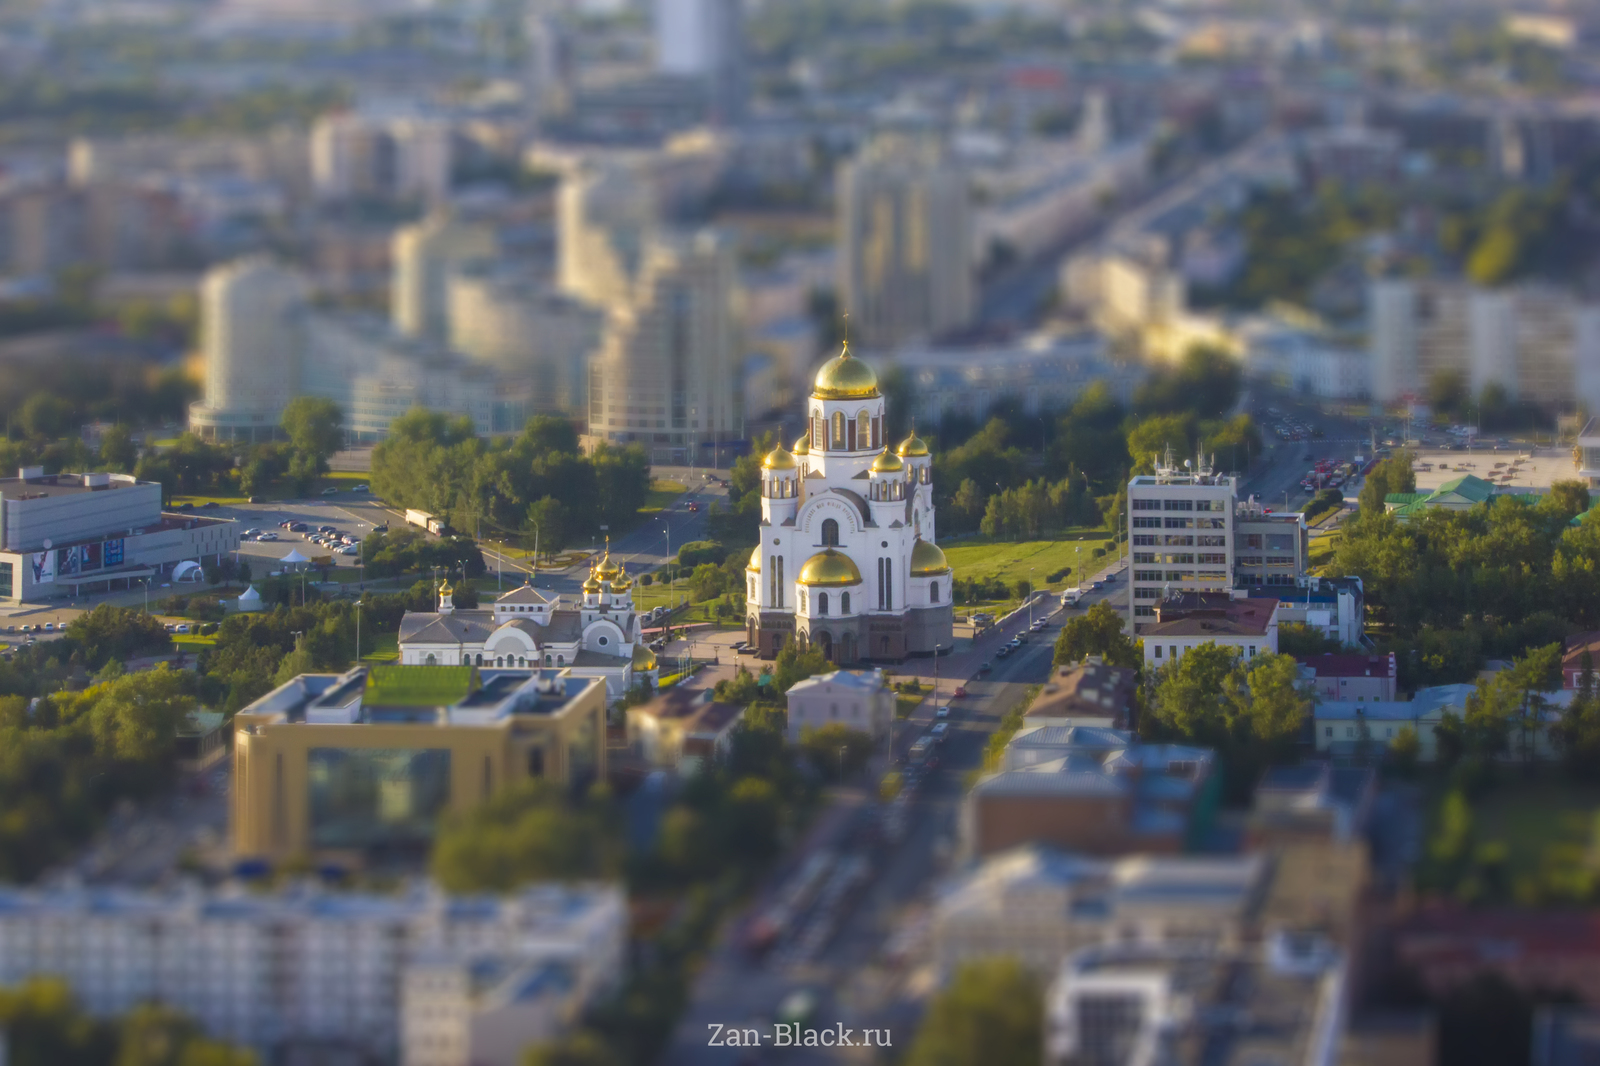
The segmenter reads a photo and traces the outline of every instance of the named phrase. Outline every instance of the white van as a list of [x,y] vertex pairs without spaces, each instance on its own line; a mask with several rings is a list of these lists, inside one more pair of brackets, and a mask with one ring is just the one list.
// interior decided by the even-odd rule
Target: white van
[[1082,590],[1077,588],[1065,589],[1061,594],[1060,600],[1062,608],[1074,607],[1078,604],[1083,594]]

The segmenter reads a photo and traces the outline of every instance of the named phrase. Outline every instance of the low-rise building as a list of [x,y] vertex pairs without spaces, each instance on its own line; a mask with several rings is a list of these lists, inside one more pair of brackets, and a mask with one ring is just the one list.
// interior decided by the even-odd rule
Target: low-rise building
[[1435,905],[1412,914],[1395,932],[1392,941],[1396,964],[1412,972],[1431,997],[1442,997],[1482,976],[1492,974],[1525,991],[1561,989],[1585,1003],[1600,1003],[1600,917],[1592,909],[1490,908]]
[[514,952],[492,950],[474,953],[435,951],[423,953],[406,968],[401,981],[401,1066],[522,1066],[528,1047],[555,1042],[573,1027],[588,997],[582,996],[576,959],[529,958]]
[[1364,587],[1360,577],[1349,576],[1341,578],[1304,577],[1293,587],[1274,585],[1241,586],[1238,590],[1249,598],[1276,598],[1279,603],[1278,620],[1281,625],[1303,625],[1347,647],[1359,647],[1365,644],[1364,625]]
[[963,847],[967,853],[981,858],[1023,844],[1038,843],[1089,854],[1172,853],[1182,851],[1190,840],[1205,833],[1215,809],[1220,778],[1214,774],[1215,755],[1210,749],[1164,744],[1140,744],[1131,733],[1110,728],[1041,726],[1020,731],[1007,746],[999,772],[980,778],[964,800],[962,816]]
[[669,689],[643,704],[627,708],[627,734],[629,745],[635,754],[653,766],[691,771],[707,761],[724,759],[731,748],[733,732],[743,719],[745,707],[716,701],[711,690],[679,687]]
[[1298,765],[1270,767],[1256,790],[1245,835],[1252,848],[1272,847],[1303,841],[1329,841],[1342,844],[1363,839],[1376,793],[1376,772],[1368,766],[1336,766],[1329,762],[1309,762]]
[[1059,667],[1056,677],[1046,682],[1040,694],[1024,714],[1025,726],[1098,726],[1122,730],[1134,728],[1135,701],[1138,689],[1137,672],[1131,669],[1107,665],[1093,657],[1079,665]]
[[1055,971],[1069,954],[1082,948],[1123,942],[1234,946],[1247,940],[1272,871],[1267,856],[1091,858],[1030,844],[991,857],[974,868],[950,878],[940,889],[933,909],[932,934],[937,967],[947,975],[965,962],[996,956],[1011,956],[1042,977]]
[[1588,654],[1590,668],[1600,675],[1600,630],[1571,635],[1564,642],[1561,670],[1562,674],[1562,685],[1564,689],[1574,690],[1579,687],[1585,669],[1584,656]]
[[1339,757],[1359,754],[1363,746],[1378,754],[1391,745],[1404,728],[1410,727],[1418,736],[1420,761],[1431,762],[1437,757],[1436,729],[1446,711],[1463,717],[1467,698],[1475,691],[1474,685],[1456,684],[1420,689],[1411,701],[1327,701],[1316,704],[1313,709],[1315,746],[1318,753]]
[[1347,1008],[1346,963],[1340,951],[1315,934],[1282,931],[1251,947],[1127,944],[1084,949],[1063,961],[1045,997],[1045,1063],[1049,1066],[1125,1063],[1220,1064],[1292,1063],[1302,1066],[1335,1066]]
[[241,527],[236,522],[162,511],[162,485],[127,475],[106,473],[43,474],[43,467],[23,467],[16,478],[0,479],[0,601],[19,602],[78,596],[82,591],[101,591],[156,579],[182,562],[211,563],[238,550]]
[[1307,681],[1319,700],[1332,702],[1365,702],[1382,701],[1391,702],[1396,700],[1397,664],[1395,653],[1391,652],[1385,655],[1325,654],[1297,657],[1303,680]]
[[879,738],[886,735],[893,721],[895,710],[895,696],[879,669],[867,670],[840,670],[810,678],[793,685],[786,694],[788,713],[788,737],[791,743],[798,742],[807,731],[837,723]]
[[268,1061],[284,1046],[352,1050],[375,1061],[394,1061],[405,1048],[405,1060],[463,1066],[478,1059],[413,1059],[409,1053],[412,1032],[429,1024],[430,1015],[401,1008],[411,966],[422,959],[472,959],[490,951],[527,969],[557,964],[568,967],[579,1002],[586,1005],[619,985],[624,972],[628,914],[624,892],[616,886],[546,884],[509,897],[451,897],[429,887],[413,887],[395,895],[326,892],[303,886],[284,892],[210,891],[189,884],[175,891],[57,886],[47,890],[0,887],[0,980],[9,986],[44,974],[63,979],[91,1014],[110,1018],[152,1001],[190,1015],[210,1036],[258,1049]]
[[578,790],[607,777],[604,683],[575,676],[570,670],[479,670],[475,667],[358,667],[343,674],[302,674],[242,709],[234,718],[232,830],[236,853],[273,859],[307,854],[358,855],[372,849],[420,850],[429,845],[441,816],[466,811],[505,789],[530,779],[545,779]]
[[1162,601],[1156,609],[1156,621],[1143,629],[1142,636],[1146,670],[1155,670],[1176,662],[1194,648],[1208,643],[1230,648],[1247,661],[1263,654],[1277,654],[1279,600],[1265,598],[1235,597],[1223,592],[1175,592]]

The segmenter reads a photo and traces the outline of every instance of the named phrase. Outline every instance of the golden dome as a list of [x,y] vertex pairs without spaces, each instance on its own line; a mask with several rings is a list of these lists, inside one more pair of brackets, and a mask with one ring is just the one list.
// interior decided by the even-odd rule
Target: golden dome
[[784,449],[779,445],[764,457],[762,465],[764,469],[773,470],[786,470],[797,469],[798,464],[794,455]]
[[919,537],[914,544],[911,557],[911,576],[916,577],[939,576],[950,572],[951,568],[943,551],[931,542],[923,540]]
[[453,593],[453,589],[448,580],[446,580],[443,585],[440,586],[439,591],[440,595],[450,595]]
[[634,669],[640,671],[656,670],[657,660],[655,653],[645,644],[641,642],[635,644],[632,658]]
[[803,434],[796,442],[794,446],[791,450],[793,455],[798,456],[809,455],[809,448],[808,444],[809,434]]
[[899,444],[896,450],[897,454],[902,457],[924,457],[930,455],[929,450],[925,442],[913,433]]
[[847,587],[861,583],[862,577],[855,563],[847,556],[830,548],[811,557],[802,567],[798,579],[798,584],[814,587]]
[[583,583],[582,590],[586,593],[598,593],[601,589],[602,583],[596,574],[595,570],[591,569],[588,579]]
[[747,565],[747,569],[758,573],[761,571],[761,547],[759,544],[752,549]]
[[613,579],[623,572],[621,566],[612,562],[609,557],[609,544],[602,559],[593,572],[600,580],[605,581]]
[[905,465],[901,459],[886,448],[873,461],[869,470],[874,473],[898,472],[903,470]]
[[850,354],[848,347],[844,346],[838,356],[824,364],[816,376],[812,397],[825,400],[836,399],[875,398],[880,396],[876,375],[868,365]]
[[611,588],[614,593],[623,593],[631,589],[633,583],[626,573],[624,569],[619,568],[619,574],[611,581]]

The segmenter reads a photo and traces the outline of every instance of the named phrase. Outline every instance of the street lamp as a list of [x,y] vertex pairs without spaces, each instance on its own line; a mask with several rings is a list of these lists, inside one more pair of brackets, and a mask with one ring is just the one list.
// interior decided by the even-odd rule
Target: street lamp
[[360,630],[362,601],[359,597],[355,602],[356,616],[356,646],[355,665],[359,667],[361,658],[360,653]]
[[934,650],[934,678],[933,695],[934,707],[936,718],[939,708],[939,676],[938,672],[939,662],[939,656],[943,646],[940,644],[936,644]]
[[1030,576],[1029,583],[1028,600],[1030,629],[1034,621],[1033,614],[1034,597],[1033,594],[1033,575],[1036,569],[1035,567],[1030,567],[1029,572]]

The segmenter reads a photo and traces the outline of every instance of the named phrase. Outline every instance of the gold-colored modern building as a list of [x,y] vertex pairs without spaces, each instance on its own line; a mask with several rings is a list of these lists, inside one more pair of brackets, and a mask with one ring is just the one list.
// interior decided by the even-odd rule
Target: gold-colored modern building
[[274,859],[292,856],[414,850],[429,845],[440,817],[464,811],[522,780],[542,778],[580,790],[606,777],[605,682],[573,676],[570,670],[482,670],[472,667],[392,666],[354,669],[344,674],[303,674],[261,698],[235,716],[232,824],[236,855]]

